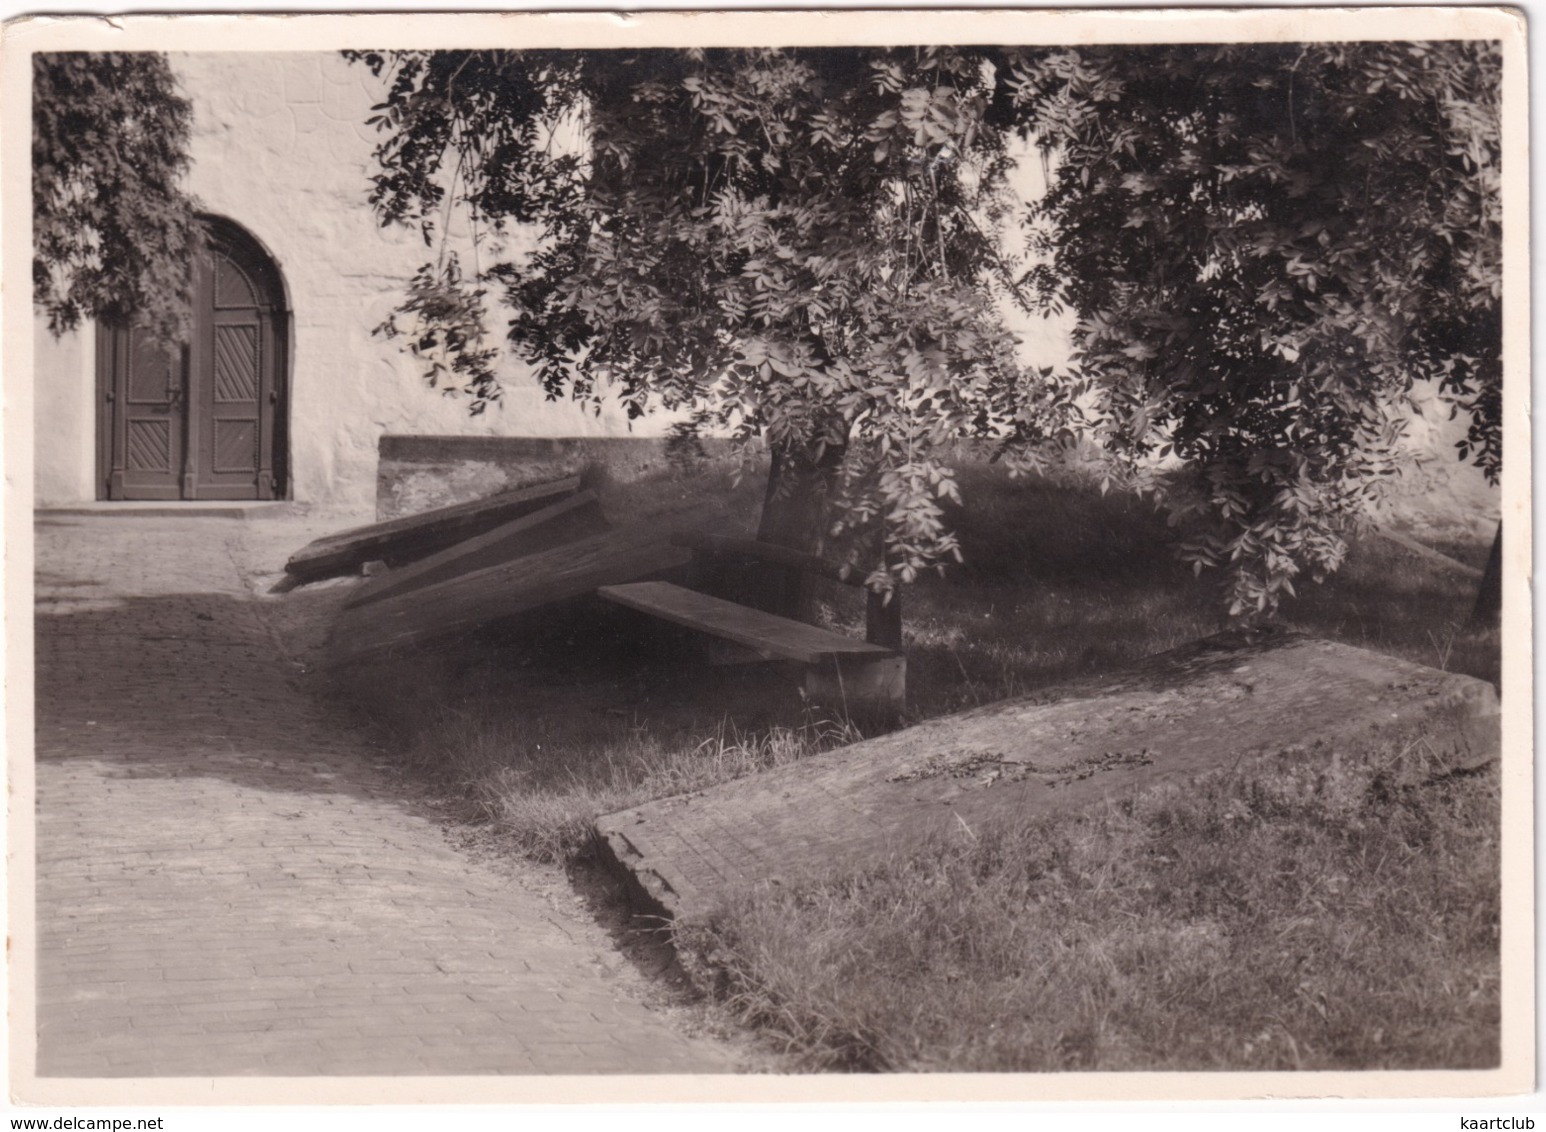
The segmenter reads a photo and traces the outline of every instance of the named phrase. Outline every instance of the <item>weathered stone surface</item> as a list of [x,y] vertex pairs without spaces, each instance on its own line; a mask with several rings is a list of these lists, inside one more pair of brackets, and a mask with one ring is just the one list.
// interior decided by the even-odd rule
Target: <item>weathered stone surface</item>
[[928,722],[706,791],[662,800],[600,818],[596,827],[616,862],[628,870],[651,901],[678,918],[707,915],[724,899],[754,886],[856,872],[934,837],[965,836],[986,826],[1083,807],[1171,780],[1231,767],[1252,756],[1301,751],[1309,758],[1376,743],[1404,751],[1400,763],[1411,776],[1483,763],[1497,757],[1500,709],[1492,685],[1340,644],[1273,631],[1222,635],[1151,659],[1131,669]]
[[286,574],[305,583],[354,571],[367,562],[380,560],[392,567],[414,562],[574,495],[579,491],[579,479],[568,478],[469,502],[351,529],[317,539],[297,551],[286,564]]
[[428,645],[547,606],[594,593],[599,587],[678,573],[689,565],[692,553],[670,541],[674,528],[723,524],[724,516],[717,508],[702,506],[567,542],[549,549],[341,611],[331,635],[330,663],[342,665],[405,655]]
[[579,491],[535,512],[529,513],[478,535],[457,542],[436,553],[376,577],[356,589],[345,604],[352,607],[365,604],[519,558],[605,531],[609,527],[593,491]]

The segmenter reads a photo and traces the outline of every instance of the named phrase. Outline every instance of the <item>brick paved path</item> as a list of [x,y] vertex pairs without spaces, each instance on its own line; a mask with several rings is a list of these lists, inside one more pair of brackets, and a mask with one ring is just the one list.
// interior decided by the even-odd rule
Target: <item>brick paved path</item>
[[313,532],[278,530],[271,520],[41,516],[37,525],[38,1073],[43,1077],[721,1072],[737,1068],[728,1051],[688,1036],[637,1000],[639,976],[619,960],[598,928],[536,882],[469,858],[449,844],[430,805],[373,763],[370,750],[313,703],[275,633],[275,602],[254,600],[241,579],[256,538],[294,549]]

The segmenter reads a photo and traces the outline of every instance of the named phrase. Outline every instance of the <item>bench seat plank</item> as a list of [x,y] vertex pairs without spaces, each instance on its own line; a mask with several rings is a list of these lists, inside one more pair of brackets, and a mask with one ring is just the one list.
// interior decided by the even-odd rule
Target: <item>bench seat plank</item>
[[666,582],[650,581],[600,587],[597,592],[601,597],[645,613],[702,632],[717,636],[766,654],[815,666],[830,658],[848,655],[883,657],[896,655],[887,648],[706,595]]

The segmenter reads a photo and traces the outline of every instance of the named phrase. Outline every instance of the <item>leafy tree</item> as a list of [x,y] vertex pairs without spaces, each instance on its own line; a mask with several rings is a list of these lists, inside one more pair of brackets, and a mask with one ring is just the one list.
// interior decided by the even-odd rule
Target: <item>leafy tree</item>
[[[958,494],[942,448],[954,436],[994,437],[1024,459],[1045,444],[1071,441],[1086,412],[1137,482],[1157,487],[1155,456],[1180,464],[1164,497],[1193,531],[1185,551],[1198,565],[1230,563],[1236,611],[1271,608],[1303,568],[1320,575],[1341,561],[1340,527],[1393,465],[1399,400],[1416,377],[1435,376],[1474,414],[1473,455],[1496,474],[1498,366],[1497,54],[1478,43],[1009,50],[972,48],[364,53],[353,56],[388,79],[371,201],[384,222],[416,223],[440,254],[414,278],[402,314],[386,326],[424,360],[430,381],[460,383],[476,410],[499,395],[486,324],[492,294],[509,309],[509,338],[552,396],[620,396],[634,416],[662,406],[771,445],[773,467],[762,537],[811,549],[835,532],[880,588],[958,554],[940,505]],[[1074,372],[1024,366],[1003,320],[1007,305],[1078,311]],[[1042,146],[1052,184],[1042,201],[1022,202],[1010,191],[1016,136]],[[458,205],[470,226],[470,272],[444,237]],[[1006,250],[1006,225],[1027,217],[1034,268]],[[501,255],[498,242],[516,225],[533,226],[536,251]]]
[[1006,288],[992,231],[1007,207],[1005,133],[983,127],[994,89],[977,51],[906,50],[403,53],[359,57],[391,83],[375,120],[384,132],[372,201],[384,222],[415,222],[433,242],[453,201],[464,202],[475,233],[526,223],[541,233],[537,252],[485,264],[471,280],[446,250],[416,278],[407,305],[414,323],[401,329],[435,381],[463,378],[475,410],[498,393],[489,367],[457,370],[486,287],[497,287],[512,313],[508,333],[552,396],[620,397],[633,417],[658,407],[692,410],[694,422],[769,441],[774,466],[762,537],[814,550],[832,530],[819,519],[826,510],[840,533],[861,539],[866,566],[880,566],[873,539],[884,526],[884,562],[903,580],[957,552],[939,505],[958,493],[938,448],[950,436],[1013,430],[1037,440],[1055,431],[1063,388],[1021,365],[994,300]]
[[1340,535],[1393,473],[1405,399],[1416,379],[1435,379],[1472,420],[1463,449],[1495,483],[1500,469],[1501,352],[1500,51],[1490,42],[1434,42],[1080,48],[1026,53],[1013,60],[1007,79],[1025,116],[1018,120],[1057,165],[1052,187],[1037,205],[1038,291],[1044,302],[1074,307],[1076,361],[1093,382],[1107,445],[1135,456],[1175,456],[1185,470],[1169,484],[1169,505],[1194,531],[1182,552],[1199,566],[1232,563],[1236,612],[1273,608],[1303,568],[1318,578],[1337,567],[1347,549]]
[[189,252],[196,233],[193,203],[179,185],[187,166],[191,111],[163,54],[70,52],[33,55],[32,168],[34,245],[33,262],[34,300],[56,335],[76,326],[83,317],[117,321],[138,317],[174,335],[186,319]]

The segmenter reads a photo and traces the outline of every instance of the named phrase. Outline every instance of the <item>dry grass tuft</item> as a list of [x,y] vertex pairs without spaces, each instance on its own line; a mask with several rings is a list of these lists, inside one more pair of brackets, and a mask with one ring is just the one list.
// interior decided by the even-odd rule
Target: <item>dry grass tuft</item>
[[844,723],[816,719],[798,727],[775,726],[758,732],[742,733],[730,720],[723,720],[712,734],[698,741],[664,741],[642,726],[615,726],[609,736],[589,736],[579,740],[560,726],[488,727],[468,718],[463,727],[443,731],[441,742],[445,758],[459,767],[460,776],[467,782],[482,814],[514,849],[540,861],[565,861],[581,853],[589,841],[595,817],[650,799],[697,791],[856,741],[858,733]]

